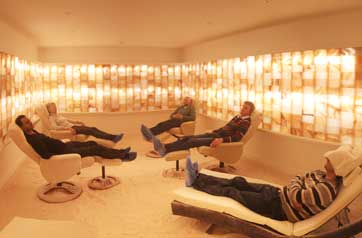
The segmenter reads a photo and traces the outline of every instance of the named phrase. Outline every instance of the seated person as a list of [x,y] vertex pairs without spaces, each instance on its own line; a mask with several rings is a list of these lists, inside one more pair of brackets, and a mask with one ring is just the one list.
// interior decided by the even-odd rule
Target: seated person
[[[253,103],[248,101],[245,101],[241,109],[240,114],[231,119],[226,125],[220,128],[209,133],[191,136],[187,136],[183,137],[179,140],[171,143],[166,144],[162,144],[157,137],[153,137],[154,149],[162,156],[170,152],[189,149],[194,147],[207,146],[215,147],[222,143],[236,142],[241,140],[244,135],[247,131],[251,123],[250,115],[254,111],[255,107]],[[152,135],[150,131],[147,132]]]
[[49,113],[49,115],[50,129],[57,130],[70,130],[72,134],[81,134],[94,136],[94,137],[102,139],[110,140],[116,143],[122,139],[123,135],[123,133],[122,133],[118,135],[109,134],[98,129],[99,128],[85,126],[83,122],[70,120],[58,114],[56,104],[52,102],[53,103],[48,103],[46,106]]
[[[195,107],[194,107],[192,99],[189,97],[185,97],[183,100],[183,104],[176,109],[170,116],[170,119],[159,123],[155,126],[151,128],[147,128],[146,126],[142,125],[141,126],[141,132],[145,140],[151,142],[153,137],[169,130],[176,127],[180,127],[181,124],[188,121],[195,121]],[[151,134],[149,132],[150,130]]]
[[217,196],[224,196],[229,197],[239,202],[251,210],[257,213],[270,218],[282,221],[287,220],[291,222],[296,222],[310,217],[320,212],[329,206],[336,197],[343,183],[343,177],[339,175],[342,171],[340,164],[352,161],[351,156],[347,151],[331,151],[324,154],[325,162],[325,171],[317,170],[305,173],[303,176],[297,176],[292,179],[290,183],[281,189],[272,185],[251,183],[247,182],[245,178],[239,176],[232,179],[225,179],[198,173],[198,166],[197,162],[193,163],[187,157],[186,166],[186,186],[192,187],[197,190],[202,191]]
[[72,141],[64,143],[60,140],[49,137],[36,131],[31,121],[24,115],[21,115],[16,118],[15,122],[23,131],[27,141],[33,148],[42,158],[47,159],[54,155],[75,153],[80,154],[81,157],[92,156],[98,156],[109,159],[115,159],[119,158],[125,161],[129,161],[134,160],[137,156],[137,152],[130,152],[130,147],[123,149],[114,149],[102,146],[93,141],[82,142]]

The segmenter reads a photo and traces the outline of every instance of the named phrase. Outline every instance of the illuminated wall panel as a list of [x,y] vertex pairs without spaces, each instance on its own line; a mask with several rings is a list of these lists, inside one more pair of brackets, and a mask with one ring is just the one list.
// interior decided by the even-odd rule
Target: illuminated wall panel
[[2,145],[9,124],[20,112],[32,117],[34,104],[51,101],[56,102],[60,111],[73,112],[129,112],[171,109],[179,105],[183,97],[188,95],[194,98],[200,114],[222,119],[229,119],[239,112],[242,101],[249,100],[254,102],[258,110],[263,113],[263,122],[261,127],[268,130],[323,140],[356,144],[362,144],[362,66],[359,57],[354,56],[354,49],[333,49],[281,53],[211,61],[202,63],[173,65],[118,65],[112,64],[92,65],[50,65],[27,62],[11,55],[0,53],[0,97],[1,101],[0,118],[0,136]]

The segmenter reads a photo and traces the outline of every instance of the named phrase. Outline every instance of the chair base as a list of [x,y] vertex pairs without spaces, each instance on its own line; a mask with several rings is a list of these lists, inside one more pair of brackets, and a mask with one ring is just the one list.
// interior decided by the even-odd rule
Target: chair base
[[185,177],[185,170],[183,169],[178,169],[178,170],[175,168],[172,168],[168,169],[164,169],[162,173],[162,176],[165,177],[176,178],[180,179],[184,179]]
[[119,178],[112,176],[108,176],[102,177],[104,176],[100,176],[90,180],[88,183],[88,187],[95,190],[103,190],[108,189],[117,185],[121,183],[120,182]]
[[146,153],[147,158],[148,157],[155,158],[161,158],[161,155],[157,152],[153,150],[152,150]]
[[38,194],[39,199],[49,203],[61,203],[73,200],[80,196],[82,192],[82,187],[74,183],[70,182],[66,181],[68,182],[61,182],[57,184],[47,184],[38,189],[37,196]]

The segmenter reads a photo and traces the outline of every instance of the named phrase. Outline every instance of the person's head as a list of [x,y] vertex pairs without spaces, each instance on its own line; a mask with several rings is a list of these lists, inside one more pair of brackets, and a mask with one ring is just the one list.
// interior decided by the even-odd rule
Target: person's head
[[186,105],[191,105],[193,100],[192,99],[192,98],[187,96],[187,98],[186,96],[183,100],[183,104]]
[[15,119],[15,123],[25,132],[29,132],[32,131],[34,127],[30,119],[28,118],[24,115],[20,115]]
[[255,109],[255,107],[253,103],[249,101],[245,101],[243,104],[242,108],[241,106],[240,115],[243,116],[247,116],[252,114],[252,113]]
[[49,102],[51,103],[46,104],[46,107],[50,115],[51,114],[56,114],[57,112],[57,108],[55,103],[53,102]]
[[342,178],[346,176],[353,171],[356,167],[360,165],[360,159],[359,159],[353,154],[352,153],[350,147],[346,146],[342,146],[336,150],[330,151],[324,154],[324,158],[325,157],[327,161],[325,165],[326,173],[327,173],[327,177],[333,178],[334,177],[342,177]]

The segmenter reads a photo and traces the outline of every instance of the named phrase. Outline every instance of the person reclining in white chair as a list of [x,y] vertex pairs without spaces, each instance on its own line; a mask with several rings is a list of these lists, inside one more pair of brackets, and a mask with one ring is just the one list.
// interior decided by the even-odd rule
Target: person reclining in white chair
[[31,121],[24,115],[20,115],[16,118],[15,122],[23,131],[27,141],[33,148],[42,158],[47,159],[54,155],[75,153],[80,155],[81,157],[92,156],[99,156],[108,159],[120,159],[123,161],[129,161],[134,160],[137,156],[137,152],[130,152],[130,147],[123,149],[114,149],[102,146],[93,141],[82,142],[74,141],[67,142],[63,142],[57,139],[51,138],[43,134],[36,131]]
[[80,121],[76,121],[68,119],[62,116],[57,113],[57,108],[55,103],[52,102],[45,105],[49,113],[49,115],[50,129],[55,130],[70,130],[70,131],[73,135],[80,134],[88,135],[93,136],[97,138],[103,139],[110,140],[116,143],[122,139],[123,135],[123,133],[118,134],[120,135],[115,135],[104,132],[95,127],[91,127],[85,126],[85,124],[84,123]]
[[281,189],[267,184],[260,184],[250,183],[243,177],[238,176],[231,179],[225,179],[198,173],[198,166],[197,162],[193,163],[187,157],[186,166],[186,186],[217,196],[224,196],[232,198],[251,210],[257,213],[270,218],[282,221],[287,220],[291,222],[295,222],[306,219],[320,212],[329,206],[336,197],[343,183],[343,177],[338,175],[343,173],[342,164],[352,163],[351,154],[345,151],[331,151],[324,154],[325,162],[325,171],[317,170],[305,173],[303,176],[297,176],[292,179],[290,183]]
[[192,98],[186,96],[183,100],[183,104],[176,109],[170,116],[170,119],[159,123],[155,126],[151,128],[147,128],[146,126],[142,124],[141,127],[141,132],[143,136],[146,141],[152,142],[153,137],[158,135],[171,129],[176,127],[180,127],[181,124],[188,121],[195,121],[196,116],[195,109]]
[[162,144],[160,140],[156,137],[152,135],[152,132],[148,130],[149,136],[153,138],[154,149],[162,156],[165,156],[166,154],[174,151],[185,150],[195,147],[206,146],[216,147],[222,143],[236,142],[240,141],[247,131],[250,126],[251,122],[251,115],[255,108],[254,104],[249,101],[245,101],[240,111],[240,114],[234,117],[224,126],[220,128],[209,133],[202,134],[198,135],[188,136],[183,137],[179,140],[171,143],[166,144]]

